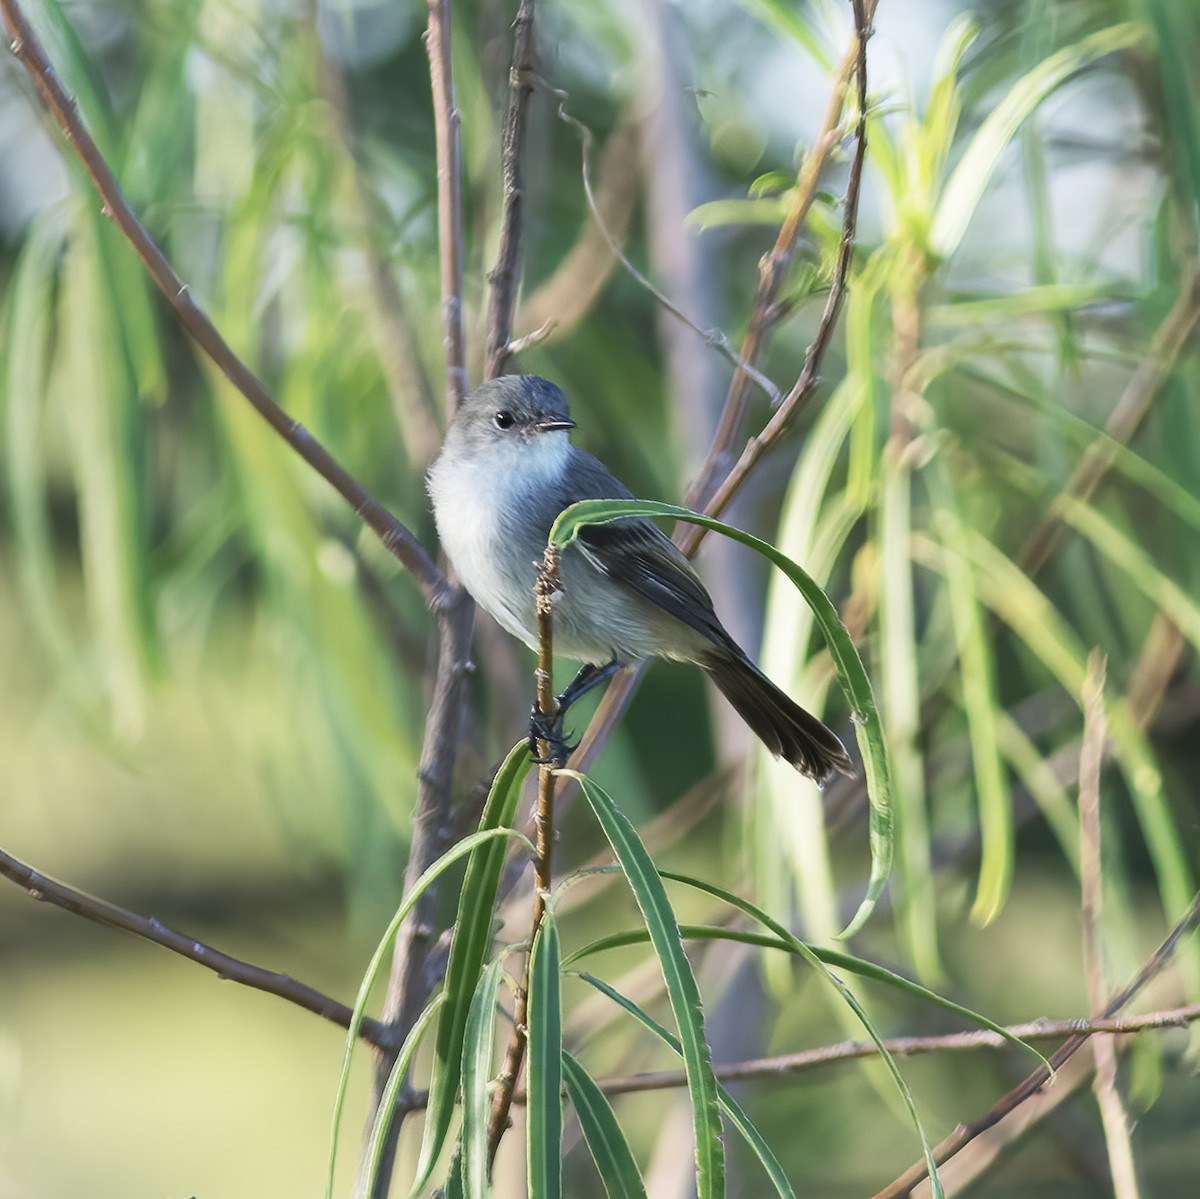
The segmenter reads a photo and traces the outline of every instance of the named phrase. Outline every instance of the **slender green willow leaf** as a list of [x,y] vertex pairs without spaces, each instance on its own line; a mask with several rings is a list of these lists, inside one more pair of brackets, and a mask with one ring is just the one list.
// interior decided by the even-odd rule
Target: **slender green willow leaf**
[[895,768],[895,787],[900,800],[899,847],[904,876],[904,889],[898,909],[902,936],[910,956],[922,977],[935,978],[942,974],[937,949],[934,874],[931,865],[924,763],[917,744],[921,708],[913,575],[910,551],[912,474],[909,465],[901,459],[884,461],[879,514],[880,570],[885,584],[880,589],[880,659],[888,741]]
[[[718,1082],[717,1093],[720,1104],[734,1126],[747,1142],[764,1167],[780,1199],[795,1199],[794,1193],[784,1171],[775,1154],[741,1107],[723,1085]],[[584,972],[580,977],[632,1015],[677,1054],[683,1058],[683,1048],[679,1040],[635,1003],[602,981]]]
[[[1074,631],[1034,582],[984,536],[967,529],[966,548],[976,568],[981,600],[1006,622],[1073,698],[1082,692],[1086,655]],[[1148,743],[1124,700],[1110,697],[1107,714],[1116,757],[1131,793],[1139,823],[1153,862],[1165,914],[1185,910],[1195,891],[1192,869],[1178,837],[1172,814],[1164,796],[1162,778]],[[1179,950],[1193,987],[1200,985],[1200,954],[1190,941]],[[943,569],[942,551],[922,538],[915,538],[913,550],[937,569]]]
[[946,577],[961,670],[961,683],[980,818],[981,856],[976,897],[970,915],[983,926],[991,922],[1003,906],[1011,884],[1014,854],[1014,837],[1010,793],[1000,753],[996,714],[1000,707],[996,693],[991,646],[983,621],[969,560],[962,549],[963,534],[954,487],[945,469],[945,455],[937,455],[926,475],[935,509],[934,528],[948,549]]
[[[698,889],[735,907],[766,927],[773,934],[770,939],[751,943],[769,945],[803,957],[811,964],[835,966],[872,980],[891,986],[939,1006],[996,1033],[1017,1047],[1027,1050],[1045,1067],[1050,1065],[1036,1047],[1011,1033],[982,1014],[957,1003],[920,984],[877,964],[840,951],[810,945],[799,940],[758,906],[724,888],[693,876],[671,871],[660,871],[662,877]],[[697,930],[696,935],[705,935],[698,930],[705,926],[681,926],[686,930]]]
[[16,542],[18,575],[32,625],[61,672],[71,679],[80,659],[66,623],[56,575],[54,542],[47,510],[46,455],[42,429],[51,353],[50,320],[55,271],[62,251],[64,232],[59,213],[41,214],[31,225],[12,277],[3,350],[4,360],[5,420],[3,446],[7,485]]
[[1015,774],[1035,801],[1058,842],[1068,863],[1078,871],[1079,831],[1074,805],[1051,765],[1012,717],[1005,710],[997,713],[997,730],[1000,747]]
[[725,900],[762,923],[783,940],[797,953],[822,973],[851,1009],[877,1048],[893,1080],[920,1140],[934,1195],[941,1198],[942,1192],[930,1146],[910,1091],[896,1064],[857,998],[840,978],[827,969],[810,947],[796,938],[785,928],[754,905],[730,892],[692,877],[664,871],[664,877],[670,877],[698,888]]
[[463,1065],[462,1069],[463,1119],[461,1146],[463,1188],[467,1199],[485,1199],[488,1192],[488,1130],[491,1107],[489,1085],[493,1075],[493,1065],[496,1003],[503,963],[497,960],[490,963],[482,973],[470,1007],[464,1034]]
[[693,1113],[697,1173],[696,1180],[699,1199],[720,1199],[724,1194],[724,1157],[715,1077],[709,1047],[705,1039],[702,1000],[662,880],[631,823],[606,793],[589,779],[572,771],[560,772],[577,780],[626,875],[644,919],[664,977],[668,997],[678,1026]]
[[827,596],[804,570],[772,546],[740,530],[680,506],[639,500],[584,500],[570,506],[559,515],[550,533],[550,542],[565,550],[583,527],[633,517],[664,517],[691,522],[718,532],[756,550],[784,572],[803,594],[820,626],[836,666],[839,680],[850,704],[858,742],[862,754],[871,809],[870,830],[872,865],[865,898],[842,937],[851,936],[868,918],[884,888],[891,868],[893,835],[890,774],[882,728],[868,677],[853,641]]
[[[445,986],[448,997],[447,1008],[439,1022],[420,1156],[411,1194],[422,1193],[445,1146],[459,1088],[465,1030],[471,1002],[492,941],[493,912],[504,861],[504,845],[497,840],[472,856],[466,871],[448,959]],[[514,820],[522,783],[532,763],[526,744],[521,742],[511,750],[494,779],[480,822],[480,831],[507,829]]]
[[1200,649],[1200,605],[1177,583],[1162,572],[1148,553],[1092,506],[1064,492],[1058,506],[1065,521],[1074,528],[1129,577],[1155,605],[1165,613],[1195,648]]
[[[771,910],[787,910],[797,897],[805,927],[822,940],[837,935],[837,896],[829,857],[822,792],[814,785],[797,784],[795,772],[757,745],[752,805],[755,894]],[[842,552],[854,520],[849,505],[829,505],[825,514],[837,532],[816,547],[830,478],[866,394],[855,375],[834,390],[813,426],[789,484],[776,535],[777,546],[793,560],[807,563],[816,579],[825,580]],[[803,695],[811,708],[817,689],[805,675],[814,616],[801,595],[779,574],[773,574],[769,584],[761,653],[763,665],[778,676],[780,684]],[[785,968],[777,985],[789,985]]]
[[560,1199],[562,1191],[562,1025],[560,991],[559,938],[553,912],[548,907],[535,939],[532,954],[528,1003],[528,1062],[526,1076],[527,1179],[529,1199]]
[[608,1099],[574,1057],[564,1049],[562,1057],[563,1074],[567,1093],[609,1199],[646,1199],[645,1187],[638,1167]]
[[[334,1106],[329,1157],[327,1195],[331,1198],[339,1128],[349,1077],[352,1056],[369,997],[401,924],[425,890],[443,873],[465,855],[473,853],[478,847],[502,841],[507,838],[516,839],[533,852],[532,844],[521,834],[510,828],[489,828],[470,835],[459,842],[427,869],[406,896],[390,922],[370,961],[359,990],[347,1035],[340,1078]],[[455,1000],[455,993],[447,986],[448,999]],[[470,997],[465,1000],[465,1007],[469,1007]]]
[[419,1044],[430,1023],[445,1000],[445,994],[441,993],[429,1003],[410,1030],[392,1067],[378,1103],[364,1158],[365,1182],[362,1193],[368,1195],[374,1194],[385,1146],[394,1117],[396,1100]]
[[1144,41],[1144,27],[1136,22],[1109,26],[1052,55],[1023,77],[993,109],[978,130],[959,161],[944,190],[932,225],[930,246],[943,259],[956,250],[1002,153],[1027,117],[1055,90],[1074,74],[1102,57],[1137,45]]

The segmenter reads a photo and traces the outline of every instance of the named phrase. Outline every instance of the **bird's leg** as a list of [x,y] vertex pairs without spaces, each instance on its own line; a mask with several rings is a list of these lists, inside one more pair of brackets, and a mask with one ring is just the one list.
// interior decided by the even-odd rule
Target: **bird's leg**
[[610,678],[623,665],[615,658],[604,665],[585,663],[567,688],[556,697],[556,714],[551,718],[541,713],[535,703],[531,715],[529,742],[531,753],[537,761],[543,761],[537,757],[537,741],[544,741],[550,748],[549,761],[558,768],[565,766],[567,759],[577,746],[570,744],[564,732],[563,721],[567,709],[583,696]]

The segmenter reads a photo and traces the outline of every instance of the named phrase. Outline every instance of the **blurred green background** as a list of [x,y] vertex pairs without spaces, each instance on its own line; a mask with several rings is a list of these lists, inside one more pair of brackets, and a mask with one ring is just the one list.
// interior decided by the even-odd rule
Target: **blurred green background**
[[[734,506],[729,519],[776,542],[825,584],[865,655],[884,713],[900,791],[898,865],[888,903],[853,947],[1003,1021],[1085,1015],[1075,803],[1083,661],[1093,647],[1108,654],[1110,762],[1104,776],[1105,938],[1113,987],[1145,960],[1192,896],[1197,845],[1200,423],[1195,325],[1200,153],[1200,13],[1191,0],[881,0],[870,47],[871,136],[849,300],[822,371],[825,384]],[[0,847],[41,870],[347,999],[400,892],[429,676],[432,624],[413,585],[333,493],[287,451],[183,336],[7,57],[0,67]],[[443,385],[433,128],[421,6],[382,1],[30,1],[26,8],[133,205],[202,306],[275,396],[432,547],[423,473],[439,442]],[[516,366],[554,379],[571,394],[578,435],[640,496],[679,501],[704,454],[731,367],[613,262],[586,209],[578,132],[557,119],[554,87],[598,139],[592,178],[605,221],[631,257],[702,327],[744,332],[758,275],[817,129],[851,27],[846,3],[758,0],[553,3],[537,5],[540,76],[529,123],[524,281],[516,334],[558,323]],[[317,1194],[342,1046],[337,1030],[279,1001],[230,986],[165,952],[40,905],[5,883],[0,903],[0,1197]],[[595,771],[635,820],[654,825],[662,861],[745,891],[813,940],[829,940],[860,899],[867,858],[865,805],[851,782],[819,791],[761,757],[694,670],[656,665]],[[918,1154],[875,1066],[849,1066],[737,1088],[801,1192],[834,1197],[872,1194]],[[454,61],[463,137],[467,320],[472,382],[480,377],[483,305],[501,206],[499,143],[515,4],[455,3]],[[713,945],[698,955],[717,1062],[819,1045],[852,1034],[822,988],[793,966]],[[851,735],[805,611],[743,551],[709,541],[700,562],[728,626],[776,679]],[[1144,1037],[1121,1062],[1146,1195],[1192,1196],[1200,1167],[1194,1129],[1200,1094],[1178,1032]],[[980,1177],[972,1194],[1075,1197],[1111,1194],[1096,1107],[1085,1087]],[[781,322],[762,368],[785,392],[799,372],[830,281],[853,126],[850,108],[782,296]],[[474,704],[458,772],[463,794],[521,733],[532,693],[532,658],[479,617]],[[933,1136],[985,1111],[1030,1065],[1010,1053],[917,1059],[904,1067]],[[688,1134],[663,1093],[619,1101],[656,1198],[688,1194]],[[611,1014],[568,987],[569,1029],[595,1074],[668,1065]],[[611,884],[564,916],[566,943],[635,923],[633,904]],[[887,1034],[946,1030],[945,1015],[860,988]],[[1140,1002],[1148,1008],[1197,999],[1200,962],[1193,950]],[[558,844],[563,871],[589,860],[601,843],[582,811],[569,812]],[[1112,466],[1095,495],[1058,498],[1098,437]],[[645,952],[626,950],[605,969],[652,997]],[[733,1148],[731,1194],[761,1194],[758,1167]],[[567,1160],[569,1194],[602,1193],[580,1149]],[[497,1193],[522,1193],[519,1137],[506,1146]],[[1065,531],[1042,565],[1028,538],[1049,512]],[[1117,445],[1100,433],[1114,411],[1136,413]],[[368,1084],[363,1067],[346,1127],[358,1127]],[[747,434],[769,418],[765,396],[753,393]],[[686,919],[714,919],[695,896],[679,896]]]

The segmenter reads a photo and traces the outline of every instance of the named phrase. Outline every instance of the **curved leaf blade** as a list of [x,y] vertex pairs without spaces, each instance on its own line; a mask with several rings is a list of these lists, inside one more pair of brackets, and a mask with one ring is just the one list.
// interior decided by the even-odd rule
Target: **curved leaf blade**
[[[727,1089],[718,1082],[717,1091],[720,1104],[734,1126],[741,1134],[759,1159],[771,1180],[780,1199],[795,1199],[795,1195],[781,1165],[768,1144]],[[579,976],[627,1011],[679,1055],[683,1057],[683,1049],[678,1039],[651,1017],[635,1003],[607,984],[591,975],[584,973]]]
[[556,923],[551,910],[547,909],[534,942],[530,973],[527,1026],[528,1043],[526,1140],[528,1189],[529,1199],[562,1199],[562,1029],[560,987],[560,948]]
[[724,1199],[724,1157],[718,1099],[718,1086],[705,1036],[702,1000],[661,877],[631,823],[607,793],[586,777],[570,770],[558,772],[576,779],[624,871],[644,919],[662,971],[670,1004],[678,1027],[693,1112],[698,1199]]
[[562,1056],[563,1075],[569,1100],[575,1113],[609,1199],[646,1199],[646,1191],[639,1169],[611,1105],[604,1094],[576,1059],[564,1049]]
[[823,590],[800,566],[769,544],[738,529],[681,506],[642,500],[583,500],[568,507],[556,519],[548,540],[564,550],[585,526],[634,517],[665,517],[690,522],[720,533],[757,551],[781,570],[800,591],[811,608],[829,648],[841,686],[851,707],[857,739],[862,756],[870,805],[871,870],[865,897],[852,920],[841,936],[846,939],[861,928],[873,910],[890,874],[893,855],[894,827],[892,811],[890,770],[883,731],[871,684],[852,638]]
[[[471,1003],[492,939],[492,918],[505,856],[503,843],[498,841],[473,854],[465,875],[447,964],[445,988],[450,1000],[439,1022],[425,1123],[416,1176],[410,1192],[414,1196],[424,1189],[446,1144],[459,1088],[465,1031]],[[508,828],[514,820],[521,786],[533,762],[523,741],[512,749],[496,775],[480,821],[480,833]]]
[[490,1113],[489,1083],[492,1077],[495,1034],[495,1013],[502,970],[502,962],[496,959],[486,967],[481,976],[472,1000],[465,1029],[462,1074],[463,1106],[462,1150],[462,1186],[466,1199],[485,1199],[488,1192],[488,1128]]

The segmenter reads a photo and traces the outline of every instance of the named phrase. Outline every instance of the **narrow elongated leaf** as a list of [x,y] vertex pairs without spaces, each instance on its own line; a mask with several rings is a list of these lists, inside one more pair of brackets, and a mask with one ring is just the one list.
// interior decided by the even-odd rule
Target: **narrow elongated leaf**
[[444,1001],[444,993],[435,997],[420,1015],[407,1036],[391,1069],[377,1107],[365,1154],[365,1179],[362,1193],[368,1195],[374,1194],[384,1148],[395,1114],[395,1103],[416,1051],[429,1025]]
[[[492,939],[493,912],[504,860],[504,844],[497,840],[473,854],[465,874],[447,965],[445,987],[448,997],[447,1009],[439,1021],[422,1144],[412,1194],[421,1194],[446,1143],[459,1086],[465,1030],[471,1003]],[[506,829],[514,819],[522,783],[532,764],[527,746],[522,742],[511,750],[496,776],[482,815],[478,837],[488,830]]]
[[712,884],[684,875],[664,871],[664,877],[671,877],[724,899],[762,923],[791,946],[793,950],[821,972],[851,1009],[878,1050],[893,1080],[920,1140],[934,1195],[939,1199],[943,1194],[929,1143],[910,1091],[896,1064],[857,998],[840,978],[824,965],[810,947],[800,941],[783,926],[748,901]]
[[943,456],[938,456],[926,474],[935,504],[935,527],[944,544],[955,551],[947,557],[946,577],[960,664],[963,703],[967,718],[973,771],[979,808],[981,853],[977,891],[971,916],[984,926],[997,916],[1008,895],[1013,870],[1014,838],[1010,793],[1000,753],[996,714],[1000,707],[995,688],[991,647],[984,625],[968,559],[961,549],[963,535],[953,483],[946,475]]
[[562,1033],[560,993],[559,938],[553,912],[547,909],[533,945],[528,1002],[528,1060],[526,1080],[527,1098],[527,1174],[529,1199],[560,1199],[562,1191]]
[[713,1072],[710,1049],[705,1039],[702,1000],[662,880],[630,821],[605,792],[589,779],[572,771],[559,772],[576,778],[626,875],[644,919],[664,977],[668,997],[678,1026],[693,1113],[698,1199],[720,1199],[724,1194],[724,1158],[717,1094],[717,1082]]
[[[803,942],[820,962],[884,984],[927,1001],[996,1033],[1018,1047],[1028,1050],[1045,1066],[1046,1060],[1033,1045],[1015,1036],[984,1015],[957,1003],[918,983],[877,964],[840,951]],[[791,955],[801,956],[791,941],[774,934],[706,925],[680,924],[680,931],[684,940],[722,940],[782,951]],[[595,939],[569,954],[561,963],[565,969],[599,952],[649,943],[648,931],[642,928],[621,931]],[[686,875],[662,871],[660,876],[692,886],[734,903],[741,910],[748,910],[734,894]]]
[[1052,55],[1024,76],[994,108],[979,128],[946,185],[932,225],[931,246],[938,255],[946,257],[958,247],[1001,154],[1015,135],[1021,124],[1050,94],[1075,73],[1104,56],[1140,44],[1145,38],[1144,26],[1133,22],[1109,26]]
[[469,1010],[464,1036],[462,1079],[463,1102],[462,1155],[462,1181],[466,1199],[485,1199],[488,1191],[488,1131],[490,1112],[489,1084],[492,1078],[495,1031],[495,1011],[503,962],[496,960],[489,964],[482,973]]
[[895,785],[901,808],[898,837],[904,887],[898,907],[900,930],[909,955],[922,977],[937,978],[941,973],[937,947],[934,876],[931,866],[924,762],[917,743],[920,718],[920,693],[913,571],[910,552],[912,476],[908,463],[890,457],[884,463],[879,515],[879,543],[881,577],[887,584],[880,589],[880,665],[889,745],[895,768]]
[[871,870],[865,897],[842,937],[848,937],[860,928],[871,913],[885,885],[891,868],[893,848],[890,771],[882,727],[868,676],[853,641],[830,600],[812,578],[792,560],[767,543],[733,527],[680,506],[639,500],[585,500],[572,505],[558,515],[550,534],[551,543],[565,549],[583,527],[631,517],[664,517],[691,522],[718,532],[756,550],[784,572],[804,596],[814,614],[834,660],[839,682],[850,704],[858,743],[862,754],[870,806]]
[[[334,1106],[327,1178],[327,1194],[331,1199],[339,1128],[349,1077],[351,1060],[369,997],[401,924],[426,889],[443,873],[464,856],[489,843],[498,843],[509,837],[521,841],[532,853],[533,847],[526,837],[510,828],[492,828],[476,832],[460,841],[426,870],[405,898],[390,922],[370,961],[357,996],[347,1036],[341,1073]],[[454,999],[454,993],[447,987],[448,998]],[[469,996],[465,1004],[469,1008]]]
[[609,1199],[646,1199],[646,1191],[639,1169],[608,1099],[576,1059],[564,1049],[562,1056],[563,1075],[567,1093]]
[[[795,1199],[794,1192],[775,1154],[741,1107],[725,1087],[717,1082],[717,1093],[720,1104],[734,1126],[747,1142],[764,1167],[780,1199]],[[631,1014],[678,1055],[683,1057],[683,1047],[678,1039],[650,1016],[642,1008],[607,984],[591,975],[584,973],[579,976]]]

